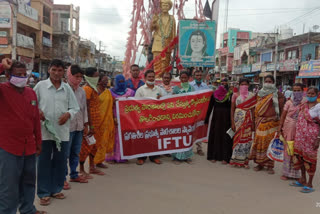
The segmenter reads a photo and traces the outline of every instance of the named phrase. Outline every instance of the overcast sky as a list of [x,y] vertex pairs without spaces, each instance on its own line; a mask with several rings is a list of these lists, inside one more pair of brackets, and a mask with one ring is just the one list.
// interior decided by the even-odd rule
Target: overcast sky
[[[294,29],[294,33],[301,34],[303,30],[303,24],[305,24],[305,33],[315,25],[320,25],[320,0],[269,0],[265,1],[259,0],[230,0],[229,7],[229,18],[228,27],[239,28],[256,32],[273,32],[276,26],[280,26],[286,24]],[[76,6],[80,6],[80,36],[92,40],[97,44],[100,40],[102,41],[107,53],[117,57],[118,60],[123,60],[125,49],[126,41],[129,31],[132,7],[133,0],[108,0],[104,1],[100,0],[55,0],[55,4],[68,4],[72,3]],[[225,0],[220,0],[220,7],[219,34],[223,32],[224,28]],[[190,0],[186,3],[185,12],[187,18],[193,18],[195,14],[194,9],[194,4],[195,0]],[[213,0],[209,0],[210,6]],[[207,0],[202,0],[203,4]],[[137,57],[141,56],[138,53]],[[143,1],[148,2],[148,0]]]

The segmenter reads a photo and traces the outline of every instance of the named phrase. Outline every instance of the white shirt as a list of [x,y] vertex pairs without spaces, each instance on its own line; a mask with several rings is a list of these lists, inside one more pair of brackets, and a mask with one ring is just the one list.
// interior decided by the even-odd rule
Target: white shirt
[[146,84],[142,86],[136,91],[135,97],[139,98],[140,97],[157,98],[159,94],[162,98],[162,96],[165,96],[164,91],[158,86],[154,86],[154,88],[152,88],[152,89],[147,86],[147,84]]
[[288,99],[292,96],[293,92],[293,91],[288,90],[284,92],[286,93],[283,95],[287,98],[285,99]]
[[[83,131],[84,129],[84,124],[88,122],[87,101],[86,103],[86,94],[83,88],[79,87],[74,92],[77,99],[80,110],[74,117],[71,121],[70,124],[70,132],[79,131]],[[71,87],[70,84],[69,86]]]
[[[80,110],[77,100],[73,91],[70,86],[62,81],[60,86],[57,90],[49,78],[47,80],[41,81],[36,85],[34,89],[37,95],[38,100],[39,104],[39,109],[43,112],[46,119],[52,122],[55,129],[59,138],[63,141],[69,141],[70,122],[74,117],[76,113]],[[47,131],[43,124],[42,124],[41,128],[42,132],[42,140],[54,140],[53,136]],[[58,124],[59,119],[65,112],[70,112],[71,118],[62,126]]]
[[206,90],[206,89],[210,89],[207,85],[206,83],[202,82],[201,81],[200,87],[197,83],[196,85],[195,79],[194,81],[190,82],[190,85],[194,87],[195,91]]
[[320,120],[320,103],[316,105],[310,109],[309,110],[310,115],[312,119],[317,118],[319,118]]

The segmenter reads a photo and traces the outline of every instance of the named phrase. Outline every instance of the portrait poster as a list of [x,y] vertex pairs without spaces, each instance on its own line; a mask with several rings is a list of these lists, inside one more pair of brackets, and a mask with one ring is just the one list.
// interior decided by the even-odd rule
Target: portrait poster
[[209,21],[199,22],[196,20],[181,20],[179,23],[179,56],[182,62],[180,63],[185,67],[215,67],[215,61],[216,23],[215,21]]

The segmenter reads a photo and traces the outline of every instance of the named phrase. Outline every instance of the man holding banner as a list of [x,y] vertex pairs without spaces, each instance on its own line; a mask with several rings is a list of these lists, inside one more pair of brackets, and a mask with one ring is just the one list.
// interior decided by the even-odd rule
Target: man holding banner
[[[153,98],[159,99],[160,97],[164,96],[164,92],[160,87],[156,86],[155,85],[155,72],[152,70],[148,70],[145,72],[145,76],[146,84],[140,87],[137,91],[135,95],[136,98],[140,98],[144,97]],[[150,156],[150,161],[151,161],[157,164],[161,164],[162,163],[159,159],[159,156]],[[136,161],[137,165],[143,165],[147,157],[141,157]]]

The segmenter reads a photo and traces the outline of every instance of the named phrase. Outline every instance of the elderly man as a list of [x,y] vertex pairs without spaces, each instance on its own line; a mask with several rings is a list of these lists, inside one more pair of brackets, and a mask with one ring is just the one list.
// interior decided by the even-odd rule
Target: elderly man
[[[155,72],[152,70],[147,70],[145,73],[146,85],[143,86],[138,89],[135,95],[135,97],[139,98],[143,97],[150,98],[155,98],[159,99],[160,97],[164,96],[164,94],[163,90],[159,87],[155,85]],[[160,164],[163,163],[159,160],[159,156],[150,156],[150,161],[151,161],[157,164]],[[140,159],[139,157],[136,163],[138,165],[143,165],[147,158],[148,157],[141,157]]]
[[[195,88],[195,91],[199,91],[203,90],[210,89],[207,85],[207,84],[203,82],[202,77],[202,71],[200,70],[196,70],[194,73],[194,81],[193,81],[189,84]],[[201,156],[204,156],[204,153],[202,149],[202,144],[201,142],[197,142],[196,144],[197,148],[197,154]]]
[[139,76],[140,72],[139,66],[135,64],[133,64],[133,66],[132,64],[130,68],[131,76],[133,76],[126,81],[127,87],[128,88],[132,89],[133,90],[136,92],[138,88],[139,88],[144,85],[144,83]]
[[165,95],[172,95],[173,91],[173,87],[171,86],[172,74],[169,72],[164,72],[162,76],[162,81],[163,81],[161,85],[158,86],[163,90]]
[[39,155],[41,151],[41,131],[39,115],[38,103],[36,95],[34,91],[26,86],[27,80],[26,66],[19,62],[15,62],[7,61],[6,67],[7,71],[6,75],[9,80],[8,82],[0,84],[0,112],[2,112],[0,123],[0,210],[0,214],[16,214],[18,207],[21,214],[43,214],[47,212],[37,211],[34,204],[36,177],[36,155]]
[[63,62],[60,60],[53,60],[49,67],[49,71],[50,77],[46,80],[39,82],[34,88],[39,102],[40,114],[40,118],[43,122],[42,127],[42,151],[39,157],[38,166],[38,174],[37,193],[40,200],[40,205],[46,206],[50,204],[51,197],[58,199],[64,199],[65,197],[63,193],[61,193],[64,185],[66,161],[67,161],[67,151],[69,140],[70,121],[74,118],[75,114],[79,111],[79,106],[74,93],[70,86],[62,81],[65,72]]

